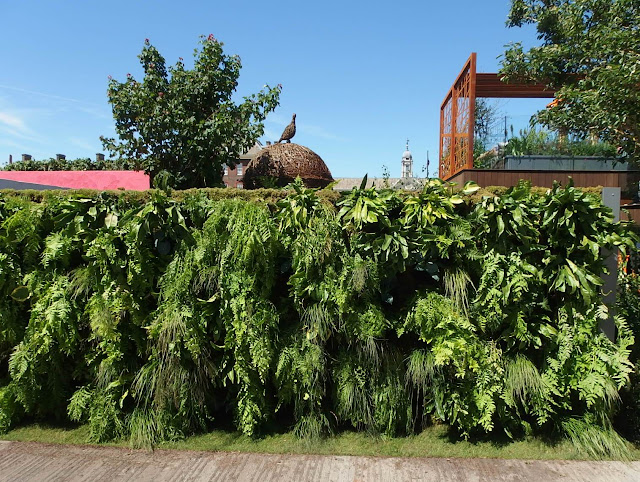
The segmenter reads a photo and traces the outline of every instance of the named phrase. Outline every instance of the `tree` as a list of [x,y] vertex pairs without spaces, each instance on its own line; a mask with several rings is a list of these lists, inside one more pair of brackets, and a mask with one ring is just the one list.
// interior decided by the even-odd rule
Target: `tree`
[[525,24],[536,24],[541,45],[525,51],[520,43],[510,44],[504,54],[501,71],[507,81],[526,81],[541,82],[556,89],[556,99],[547,109],[537,113],[537,120],[545,125],[584,137],[594,135],[619,147],[620,151],[638,160],[640,153],[640,13],[640,0],[512,0],[507,26],[520,27]]
[[474,167],[478,169],[483,169],[492,168],[496,160],[498,152],[490,144],[490,138],[498,123],[498,108],[496,104],[493,104],[483,98],[476,98],[474,114]]
[[476,139],[484,140],[488,139],[495,127],[499,119],[498,118],[499,114],[497,105],[491,103],[487,100],[483,98],[477,98],[475,103],[474,120],[474,135]]
[[147,38],[139,58],[144,70],[144,79],[140,83],[129,73],[124,83],[110,78],[108,90],[109,102],[112,106],[118,139],[101,137],[104,147],[130,168],[144,170],[153,178],[176,188],[221,186],[223,165],[233,166],[239,154],[252,146],[264,130],[263,122],[268,114],[278,105],[281,86],[273,88],[267,86],[257,94],[246,97],[237,105],[232,98],[236,89],[241,66],[240,58],[236,55],[228,56],[223,53],[223,44],[210,35],[200,39],[200,49],[194,49],[194,69],[186,69],[181,57],[174,67],[165,68],[165,60]]

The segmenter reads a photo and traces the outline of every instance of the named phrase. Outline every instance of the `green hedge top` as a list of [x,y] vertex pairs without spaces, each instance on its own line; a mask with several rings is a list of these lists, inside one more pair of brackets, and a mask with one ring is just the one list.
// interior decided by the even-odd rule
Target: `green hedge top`
[[[141,205],[149,201],[157,190],[153,189],[142,191],[108,190],[103,191],[88,189],[42,190],[36,190],[28,189],[24,190],[2,189],[0,195],[6,198],[16,198],[36,202],[45,202],[53,200],[61,200],[75,198],[98,199],[110,199],[121,200],[129,204]],[[224,188],[198,188],[200,189],[174,190],[170,192],[169,197],[177,201],[181,201],[190,196],[200,195],[215,201],[226,199],[241,199],[247,201],[256,201],[274,204],[288,195],[290,191],[283,189],[264,189],[248,190]],[[341,196],[335,191],[322,190],[317,192],[319,197],[334,202]]]
[[[89,189],[41,190],[28,189],[24,190],[4,189],[0,191],[0,196],[7,198],[17,198],[34,202],[46,202],[50,200],[77,198],[85,198],[89,199],[106,198],[122,200],[129,204],[143,204],[149,201],[155,190],[139,191],[111,190],[101,191]],[[187,197],[197,194],[205,196],[214,201],[226,199],[240,199],[248,201],[257,201],[272,204],[287,197],[293,191],[289,189],[263,189],[249,190],[222,188],[199,188],[201,189],[175,190],[171,191],[170,197],[180,202]],[[478,203],[483,197],[492,196],[500,196],[510,188],[502,186],[487,186],[465,197],[470,203]],[[317,190],[318,197],[333,203],[337,202],[340,198],[349,193],[341,193],[329,189]],[[602,192],[602,187],[595,187],[581,188],[582,192],[598,195]],[[543,195],[550,188],[532,187],[531,192],[537,195]],[[402,191],[398,194],[411,195],[414,191]]]

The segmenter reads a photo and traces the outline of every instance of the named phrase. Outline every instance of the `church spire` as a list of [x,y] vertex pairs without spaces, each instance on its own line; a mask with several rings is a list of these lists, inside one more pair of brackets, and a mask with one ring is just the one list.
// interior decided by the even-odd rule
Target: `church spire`
[[407,139],[406,144],[406,149],[402,156],[401,167],[402,165],[402,173],[401,178],[409,178],[413,177],[412,166],[413,168],[413,162],[412,155],[409,149],[409,139]]

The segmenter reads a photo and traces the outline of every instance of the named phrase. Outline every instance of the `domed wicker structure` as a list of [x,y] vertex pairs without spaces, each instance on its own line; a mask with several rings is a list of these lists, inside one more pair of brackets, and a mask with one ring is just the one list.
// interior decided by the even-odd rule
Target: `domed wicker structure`
[[323,160],[313,151],[303,146],[293,143],[269,145],[263,148],[249,164],[244,177],[244,184],[246,188],[285,186],[299,176],[309,188],[323,188],[333,181],[332,175]]

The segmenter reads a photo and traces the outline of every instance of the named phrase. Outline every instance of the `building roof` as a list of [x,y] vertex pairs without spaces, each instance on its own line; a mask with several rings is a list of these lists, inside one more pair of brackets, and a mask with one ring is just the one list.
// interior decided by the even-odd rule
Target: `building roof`
[[[375,187],[379,189],[410,190],[421,190],[423,187],[426,180],[425,178],[371,178],[367,180],[366,188]],[[363,178],[338,178],[332,189],[339,191],[349,191],[354,188],[359,188]]]
[[409,140],[407,139],[406,145],[406,149],[403,154],[402,156],[403,160],[412,160],[412,154],[410,150],[409,149]]
[[264,148],[260,142],[261,141],[256,141],[256,143],[247,151],[239,156],[240,161],[241,160],[250,160],[254,159],[259,152]]

